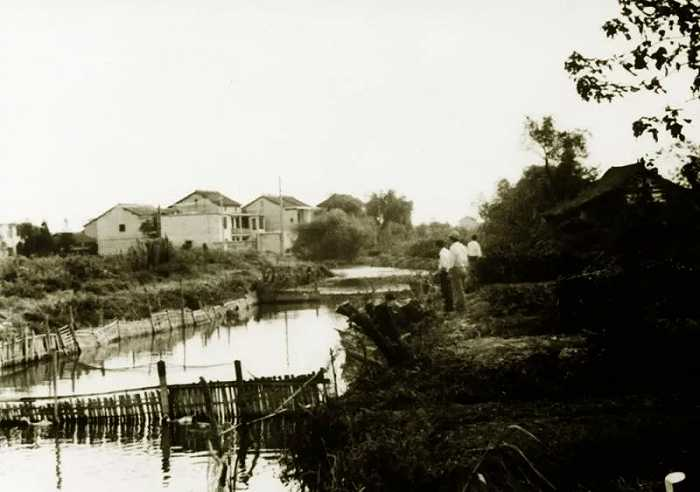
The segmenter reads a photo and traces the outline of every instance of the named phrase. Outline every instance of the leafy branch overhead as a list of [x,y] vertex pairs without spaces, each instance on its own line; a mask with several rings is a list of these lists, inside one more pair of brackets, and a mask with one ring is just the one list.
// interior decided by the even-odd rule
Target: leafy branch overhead
[[[689,77],[690,100],[697,101],[700,97],[700,0],[619,0],[620,15],[606,22],[602,28],[608,38],[622,39],[631,46],[626,50],[607,58],[588,57],[574,51],[565,62],[565,69],[575,81],[577,92],[585,101],[608,102],[632,93],[646,91],[658,94],[668,93],[665,84],[668,77],[675,74]],[[682,130],[691,120],[682,116],[682,109],[667,106],[662,115],[645,116],[633,122],[633,134],[638,137],[648,132],[657,142],[661,128],[674,138],[684,141],[686,137]]]

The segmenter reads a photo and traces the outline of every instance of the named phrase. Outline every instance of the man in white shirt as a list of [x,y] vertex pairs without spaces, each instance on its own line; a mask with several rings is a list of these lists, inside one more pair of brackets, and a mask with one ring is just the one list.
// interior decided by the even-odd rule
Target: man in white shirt
[[468,286],[470,290],[475,286],[476,277],[475,270],[477,263],[482,256],[482,252],[481,247],[477,240],[477,235],[472,235],[470,240],[467,245],[467,253],[469,266],[468,277],[466,281]]
[[482,257],[482,252],[481,247],[477,240],[477,236],[472,234],[471,240],[467,245],[467,253],[469,264],[473,264],[475,260]]
[[446,312],[453,311],[453,301],[452,288],[449,271],[452,269],[454,263],[451,253],[446,247],[444,240],[437,240],[436,245],[439,249],[438,273],[440,286]]
[[450,276],[452,283],[454,301],[457,311],[464,311],[465,307],[465,295],[464,283],[466,275],[466,271],[468,264],[468,256],[466,246],[460,241],[458,233],[453,232],[448,236],[452,243],[449,250],[453,260],[453,265],[450,271]]

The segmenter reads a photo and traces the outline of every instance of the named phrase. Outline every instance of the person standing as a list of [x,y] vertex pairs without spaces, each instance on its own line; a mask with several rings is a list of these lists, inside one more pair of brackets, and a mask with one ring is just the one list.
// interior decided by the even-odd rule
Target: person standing
[[475,267],[482,256],[482,251],[476,235],[472,235],[470,240],[467,244],[467,252],[469,268],[468,275],[466,281],[467,287],[470,291],[475,287],[476,277]]
[[442,297],[443,297],[445,312],[450,312],[454,310],[453,302],[452,287],[449,272],[453,266],[453,261],[452,256],[449,250],[446,246],[445,241],[441,240],[437,240],[436,245],[439,249],[438,273]]
[[465,290],[464,285],[468,263],[467,247],[460,241],[459,236],[456,232],[451,232],[449,238],[452,242],[449,249],[453,261],[453,265],[450,271],[450,276],[452,285],[454,304],[457,311],[465,311]]
[[482,257],[482,252],[481,247],[477,240],[477,235],[472,235],[471,240],[467,245],[467,252],[469,264],[471,265],[477,261]]

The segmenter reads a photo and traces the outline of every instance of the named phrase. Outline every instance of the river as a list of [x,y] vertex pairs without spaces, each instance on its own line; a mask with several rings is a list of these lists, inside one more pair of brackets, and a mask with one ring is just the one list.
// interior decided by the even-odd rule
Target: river
[[[291,305],[260,308],[254,317],[231,326],[179,329],[155,336],[120,340],[105,347],[84,352],[77,361],[61,360],[59,366],[58,394],[80,394],[157,385],[156,362],[161,359],[166,362],[168,384],[195,382],[201,376],[209,380],[234,380],[233,360],[241,360],[245,378],[289,374],[307,374],[322,368],[330,369],[330,350],[336,354],[335,366],[340,393],[345,388],[340,372],[343,361],[338,330],[346,326],[345,318],[335,313],[337,302],[315,305]],[[202,434],[187,428],[150,426],[125,429],[118,426],[100,426],[93,428],[69,428],[57,433],[50,429],[0,429],[0,491],[128,491],[132,492],[166,490],[176,492],[208,490],[210,460]],[[248,458],[248,466],[239,476],[236,489],[257,492],[296,490],[295,484],[285,485],[279,479],[278,451],[284,446],[282,432],[275,432],[275,422],[256,430],[261,439],[256,444],[260,449]],[[51,395],[51,374],[49,362],[0,374],[0,400]],[[333,270],[339,278],[380,278],[406,274],[411,271],[367,267]],[[357,292],[354,285],[347,292]]]
[[[330,350],[337,350],[339,342],[337,329],[346,325],[344,318],[336,314],[333,305],[294,305],[260,309],[253,318],[233,326],[180,330],[158,336],[123,340],[107,347],[82,354],[78,361],[60,361],[58,382],[59,394],[78,394],[146,386],[157,384],[156,361],[166,361],[168,383],[196,382],[201,375],[209,380],[229,380],[234,378],[233,360],[241,360],[245,378],[253,377],[316,372],[320,367],[329,368]],[[168,450],[164,446],[163,428],[155,427],[128,429],[102,427],[85,431],[75,428],[56,436],[51,429],[0,430],[0,491],[144,491],[148,490],[191,491],[206,490],[209,459],[202,440],[194,433],[181,432],[168,436]],[[48,396],[50,392],[50,364],[40,364],[31,368],[0,376],[0,399],[13,399],[29,396]],[[244,475],[237,489],[257,492],[295,489],[284,485],[278,479],[278,443],[264,442],[251,476]],[[339,352],[335,370],[340,371],[343,354]]]

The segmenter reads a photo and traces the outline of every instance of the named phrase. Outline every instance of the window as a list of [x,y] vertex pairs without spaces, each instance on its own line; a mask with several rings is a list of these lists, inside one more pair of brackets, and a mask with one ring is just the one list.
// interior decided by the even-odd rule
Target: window
[[119,228],[118,226],[119,232],[125,232],[126,230],[126,225],[124,224],[119,224]]
[[228,222],[227,217],[224,216],[222,219],[223,223],[223,228],[226,229],[227,229],[228,225]]
[[290,219],[290,223],[294,223],[294,219],[292,216]]
[[256,225],[256,218],[251,218],[251,229],[255,230],[257,228]]

